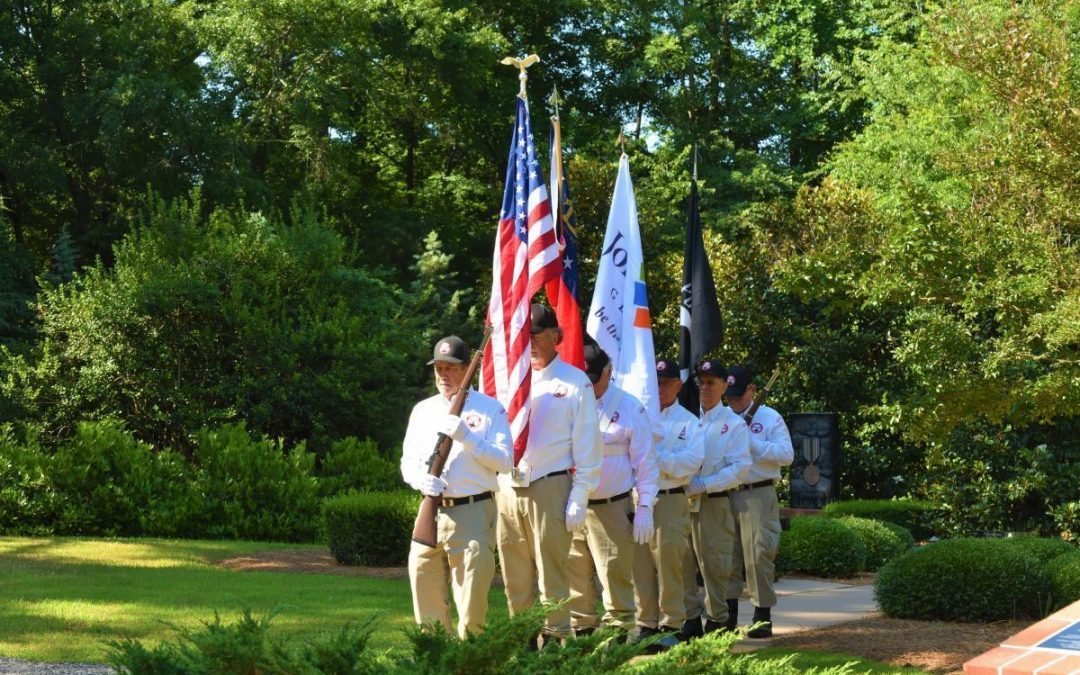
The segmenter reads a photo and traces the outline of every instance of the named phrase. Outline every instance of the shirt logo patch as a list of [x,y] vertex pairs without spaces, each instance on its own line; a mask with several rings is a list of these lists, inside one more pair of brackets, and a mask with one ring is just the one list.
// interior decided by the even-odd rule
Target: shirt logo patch
[[722,427],[721,431],[721,435],[726,434],[729,430],[729,426],[725,423]]
[[465,421],[467,425],[471,430],[475,430],[479,428],[482,424],[482,420],[480,415],[476,413],[471,413],[465,417]]
[[568,394],[568,390],[565,385],[560,384],[556,388],[553,394],[555,398],[560,398],[564,397]]
[[760,433],[763,429],[763,425],[759,422],[754,422],[750,428],[751,433],[755,434]]
[[679,435],[678,436],[678,440],[686,440],[687,436],[687,428],[683,427]]
[[616,423],[619,419],[620,416],[618,411],[617,411],[611,416],[610,421],[612,424]]

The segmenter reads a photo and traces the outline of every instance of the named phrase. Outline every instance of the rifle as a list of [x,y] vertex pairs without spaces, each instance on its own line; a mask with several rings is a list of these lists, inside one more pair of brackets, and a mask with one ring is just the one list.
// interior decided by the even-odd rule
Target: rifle
[[[437,526],[436,521],[437,511],[442,498],[425,495],[418,512],[412,534],[412,540],[425,546],[432,548],[436,546],[437,536]],[[474,353],[459,389],[455,394],[450,406],[449,415],[460,415],[467,399],[469,387],[480,365],[484,350],[492,332],[492,328],[488,326],[479,347]],[[434,451],[428,461],[428,474],[437,476],[441,474],[447,460],[453,441],[449,436],[439,432]]]
[[780,369],[776,368],[765,386],[758,391],[751,405],[741,415],[745,422],[749,425],[757,411],[764,402],[769,392],[779,375]]

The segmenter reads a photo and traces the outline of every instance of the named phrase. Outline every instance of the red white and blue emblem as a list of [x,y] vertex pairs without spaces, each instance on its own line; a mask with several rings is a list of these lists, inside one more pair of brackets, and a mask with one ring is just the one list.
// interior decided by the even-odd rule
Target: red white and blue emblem
[[565,397],[568,393],[568,389],[565,385],[559,384],[553,393],[554,397],[559,398]]
[[763,425],[759,422],[754,422],[750,427],[750,431],[755,434],[760,433],[764,429]]

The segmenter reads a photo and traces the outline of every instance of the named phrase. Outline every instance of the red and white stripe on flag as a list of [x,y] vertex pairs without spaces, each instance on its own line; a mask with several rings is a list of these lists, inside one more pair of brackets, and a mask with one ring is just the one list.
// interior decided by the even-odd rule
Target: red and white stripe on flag
[[530,307],[534,294],[549,281],[561,275],[562,266],[546,187],[535,152],[527,101],[518,96],[516,121],[511,141],[502,209],[497,229],[493,259],[492,287],[487,320],[493,327],[492,336],[484,355],[483,382],[484,392],[498,399],[507,410],[513,442],[515,464],[520,460],[528,440],[529,402],[531,375],[530,350]]

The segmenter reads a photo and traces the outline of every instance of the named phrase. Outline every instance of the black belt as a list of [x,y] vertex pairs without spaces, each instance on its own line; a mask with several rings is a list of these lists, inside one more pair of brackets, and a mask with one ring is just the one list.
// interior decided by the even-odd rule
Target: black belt
[[493,493],[489,491],[482,493],[463,497],[449,498],[445,497],[441,498],[439,506],[443,508],[448,508],[488,500],[493,497]]
[[529,483],[534,483],[549,477],[553,477],[570,474],[571,470],[569,469],[565,469],[563,470],[555,471],[544,475],[539,478],[533,479]]
[[743,484],[731,489],[731,491],[740,491],[752,489],[761,487],[772,486],[775,481],[771,480],[764,480],[749,484]]
[[587,501],[589,506],[606,504],[615,502],[630,497],[631,493],[629,490],[625,492],[608,498],[590,499]]
[[724,497],[728,496],[732,490],[724,490],[726,491],[714,492],[709,492],[705,493],[706,498]]
[[667,489],[658,490],[658,494],[668,495],[671,494],[685,494],[685,488],[681,486]]

